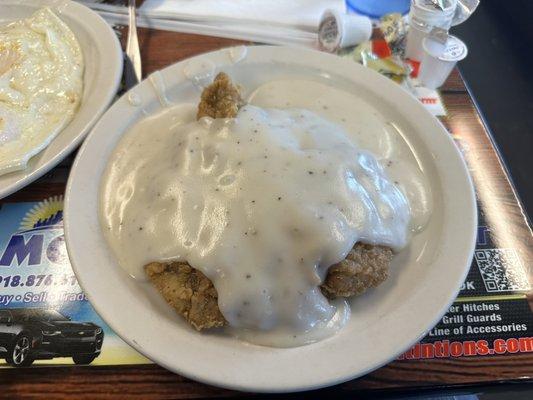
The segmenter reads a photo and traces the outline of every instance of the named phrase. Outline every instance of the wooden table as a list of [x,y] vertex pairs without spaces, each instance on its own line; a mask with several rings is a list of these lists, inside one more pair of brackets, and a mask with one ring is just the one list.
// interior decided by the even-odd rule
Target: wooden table
[[[108,367],[58,367],[0,370],[0,397],[12,398],[141,399],[226,397],[239,396],[243,394],[201,384],[171,373],[156,365]],[[470,386],[508,381],[530,381],[533,374],[533,353],[517,355],[504,355],[492,357],[450,358],[427,360],[408,360],[396,361],[364,377],[321,391],[321,395],[328,393],[343,394],[355,398],[364,394],[412,389]],[[473,176],[478,192],[493,193],[497,205],[486,204],[479,207],[497,207],[500,217],[509,220],[514,233],[523,243],[519,251],[523,260],[530,266],[533,259],[531,233],[524,221],[524,217],[505,172],[492,146],[490,137],[458,71],[455,70],[440,91],[449,115],[441,120],[452,134],[460,136],[463,144],[467,144],[470,150],[466,158],[476,171]],[[184,58],[223,47],[243,43],[235,40],[141,29],[140,40],[144,73],[148,74]],[[4,201],[40,200],[46,195],[61,194],[65,188],[63,184],[49,184],[45,186],[35,183],[9,197]]]

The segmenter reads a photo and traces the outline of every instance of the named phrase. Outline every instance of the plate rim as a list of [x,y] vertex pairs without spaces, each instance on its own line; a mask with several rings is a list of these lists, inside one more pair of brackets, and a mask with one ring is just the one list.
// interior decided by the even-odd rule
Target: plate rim
[[[30,184],[44,175],[55,167],[80,145],[93,127],[108,108],[112,102],[116,95],[120,84],[123,68],[123,58],[121,46],[117,36],[109,24],[98,14],[86,6],[74,1],[62,3],[55,0],[40,0],[34,3],[29,2],[25,3],[18,0],[6,0],[0,7],[5,6],[9,7],[19,5],[36,9],[43,7],[59,8],[59,12],[55,10],[59,17],[63,14],[75,19],[80,20],[89,15],[92,19],[96,20],[100,26],[93,29],[101,33],[105,32],[110,44],[114,49],[114,59],[116,63],[111,77],[113,84],[100,105],[91,118],[84,123],[85,127],[65,146],[39,167],[34,170],[29,166],[22,170],[14,171],[5,175],[16,174],[22,174],[23,176],[5,187],[0,187],[0,200],[16,192]],[[52,140],[50,144],[70,126],[70,121]],[[47,149],[48,145],[31,158],[29,162]]]
[[[477,220],[477,206],[473,183],[465,161],[442,122],[429,113],[421,103],[410,93],[406,92],[395,83],[377,73],[357,64],[350,60],[343,60],[339,57],[312,50],[283,46],[245,46],[250,52],[261,51],[256,49],[266,49],[276,51],[304,52],[316,57],[325,57],[334,63],[344,63],[346,68],[357,69],[365,74],[372,73],[374,78],[396,91],[400,91],[411,98],[411,106],[415,107],[435,124],[435,130],[439,130],[444,138],[453,149],[464,176],[461,178],[466,178],[468,193],[464,193],[465,199],[469,202],[468,215],[471,227],[465,247],[465,264],[462,268],[462,274],[457,281],[456,290],[448,294],[428,327],[406,344],[377,363],[352,374],[347,374],[314,383],[278,385],[266,383],[238,384],[214,377],[209,377],[166,362],[156,357],[150,352],[117,329],[113,320],[109,317],[107,309],[100,306],[91,293],[85,292],[93,306],[115,333],[139,352],[163,367],[179,374],[195,380],[220,387],[236,390],[269,393],[283,393],[316,389],[344,382],[366,374],[380,367],[393,360],[425,336],[432,327],[437,324],[459,293],[460,285],[465,279],[469,269],[475,247]],[[70,211],[73,186],[76,171],[90,142],[90,136],[80,150],[73,165],[65,194],[65,233],[67,249],[73,269],[82,287],[86,287],[85,276],[80,272],[77,257],[71,246]],[[229,47],[190,57],[170,65],[159,72],[166,73],[191,60],[228,51]],[[119,101],[127,97],[128,91],[107,111],[111,113],[114,107],[119,107]],[[90,133],[97,132],[103,119],[101,119]],[[225,67],[217,64],[217,67]]]

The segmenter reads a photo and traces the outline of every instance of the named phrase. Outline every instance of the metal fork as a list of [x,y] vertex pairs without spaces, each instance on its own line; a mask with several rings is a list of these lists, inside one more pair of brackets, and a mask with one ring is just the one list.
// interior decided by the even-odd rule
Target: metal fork
[[136,12],[136,0],[128,0],[129,22],[128,35],[126,48],[125,71],[125,82],[126,90],[136,85],[142,78],[142,68],[139,44],[137,35]]

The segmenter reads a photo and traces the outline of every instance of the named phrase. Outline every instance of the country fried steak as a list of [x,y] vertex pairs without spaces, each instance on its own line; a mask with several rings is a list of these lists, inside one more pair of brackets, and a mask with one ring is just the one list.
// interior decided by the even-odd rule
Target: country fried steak
[[178,314],[182,315],[190,324],[198,330],[223,326],[226,322],[218,307],[218,297],[217,292],[212,283],[204,274],[185,263],[176,262],[164,263],[153,262],[144,267],[147,276],[162,295],[166,302],[174,308]]
[[350,297],[363,294],[366,290],[377,286],[386,280],[388,276],[388,268],[393,256],[393,252],[390,248],[383,246],[376,246],[360,243],[356,244],[343,261],[330,267],[321,288],[324,295],[331,299],[339,297]]
[[[211,281],[203,274],[186,263],[178,262],[169,262],[165,263],[153,262],[143,267],[148,277],[169,305],[197,330],[213,328],[223,326],[226,322],[218,306],[218,297],[217,292]],[[377,286],[387,279],[389,266],[393,256],[392,250],[387,247],[356,243],[354,247],[343,261],[330,267],[321,288],[324,295],[330,299],[361,295],[369,289]],[[197,119],[207,116],[214,118],[233,118],[244,104],[238,89],[225,73],[219,73],[212,84],[203,90],[198,108]]]
[[245,104],[241,97],[239,89],[232,83],[228,75],[224,73],[219,73],[211,84],[204,89],[201,95],[201,100],[198,106],[197,119],[207,116],[214,118],[233,118],[237,115],[239,108]]

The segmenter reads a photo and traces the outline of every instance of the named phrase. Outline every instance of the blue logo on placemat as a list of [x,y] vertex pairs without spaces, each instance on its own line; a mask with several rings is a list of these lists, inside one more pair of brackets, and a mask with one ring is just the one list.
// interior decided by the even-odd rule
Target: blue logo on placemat
[[23,218],[20,224],[19,231],[13,234],[0,258],[0,266],[8,267],[14,265],[20,266],[24,264],[29,266],[42,264],[43,254],[53,263],[63,263],[67,257],[64,244],[63,227],[63,196],[54,196],[39,202],[30,209]]

